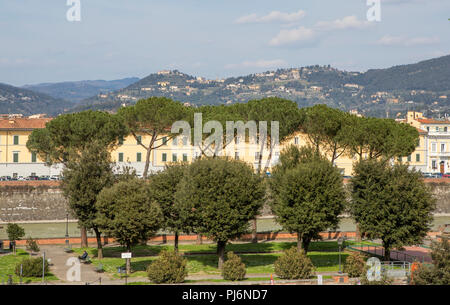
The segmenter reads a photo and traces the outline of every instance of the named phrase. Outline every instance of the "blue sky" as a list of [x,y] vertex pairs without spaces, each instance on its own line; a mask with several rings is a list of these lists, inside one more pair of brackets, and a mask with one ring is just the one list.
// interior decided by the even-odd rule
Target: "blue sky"
[[372,68],[383,68],[450,54],[450,0],[381,0],[381,22],[368,22],[366,15],[368,7],[365,0],[316,0],[312,1],[256,0],[81,0],[81,22],[69,22],[66,18],[67,0],[0,0],[0,82],[19,86],[25,84],[93,79],[115,79],[133,76],[142,77],[163,69],[177,69],[183,72],[212,79],[246,74],[286,67],[296,67],[318,64],[327,64],[350,71],[362,71]]

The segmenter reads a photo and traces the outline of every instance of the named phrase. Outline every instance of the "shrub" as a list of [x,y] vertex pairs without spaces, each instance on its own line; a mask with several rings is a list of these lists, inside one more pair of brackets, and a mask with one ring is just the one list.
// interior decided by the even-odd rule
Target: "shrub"
[[277,259],[274,264],[275,272],[280,278],[285,279],[306,279],[310,278],[313,274],[315,268],[311,261],[304,252],[305,251],[298,252],[296,247],[292,247],[292,248],[285,251],[284,254]]
[[362,278],[361,279],[361,284],[364,285],[391,285],[393,282],[393,280],[388,278],[386,275],[387,274],[382,274],[380,280],[375,280],[369,281],[366,274],[363,274]]
[[343,272],[348,274],[349,277],[358,277],[362,276],[365,272],[366,271],[366,267],[365,256],[359,252],[352,252],[346,259],[343,269]]
[[246,274],[246,267],[244,263],[242,263],[241,258],[232,252],[228,252],[227,255],[227,260],[224,264],[222,270],[222,275],[225,280],[234,281],[240,281],[244,279]]
[[147,270],[148,276],[151,281],[158,284],[161,283],[182,283],[187,275],[186,266],[186,260],[180,256],[173,252],[169,251],[163,251],[158,259],[151,264],[149,266]]
[[40,250],[40,249],[36,241],[37,240],[32,239],[32,237],[29,237],[26,242],[26,247],[27,251],[34,252],[39,252]]
[[416,285],[450,285],[450,244],[447,238],[442,238],[441,242],[433,242],[431,255],[433,263],[432,267],[431,265],[420,264],[419,268],[413,272],[411,279],[411,284]]
[[[15,274],[19,276],[20,276],[20,268],[22,264],[22,276],[25,277],[41,277],[42,275],[43,260],[42,256],[37,258],[26,258],[21,261],[21,262],[16,264],[15,270]],[[48,273],[49,270],[49,266],[47,260],[45,263],[45,273]]]

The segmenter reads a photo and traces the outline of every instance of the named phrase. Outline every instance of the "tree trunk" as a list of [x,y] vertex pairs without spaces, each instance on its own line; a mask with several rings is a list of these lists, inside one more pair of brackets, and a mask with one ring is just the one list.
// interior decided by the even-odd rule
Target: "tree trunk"
[[222,269],[223,264],[225,259],[225,252],[226,242],[222,241],[218,241],[217,243],[217,247],[218,263],[218,268],[221,269]]
[[197,234],[197,239],[196,244],[198,245],[202,244],[202,235],[201,234]]
[[88,246],[87,231],[85,227],[81,227],[80,229],[81,233],[81,247],[83,248],[87,248]]
[[[132,259],[128,258],[126,260],[126,275],[127,277],[130,273],[131,275],[131,260]],[[127,246],[127,252],[131,252],[131,246]]]
[[145,165],[143,175],[144,180],[146,177],[147,179],[148,174],[150,159],[152,148],[150,145],[147,149]]
[[360,225],[356,224],[356,230],[355,234],[356,236],[356,240],[357,242],[361,242],[362,240],[362,238],[359,226]]
[[256,243],[258,242],[257,237],[257,220],[256,218],[252,220],[252,243]]
[[302,248],[305,254],[307,254],[311,240],[310,238],[304,237],[303,236],[302,243]]
[[390,261],[390,245],[383,242],[384,252],[384,260],[386,261]]
[[175,231],[174,234],[174,250],[177,255],[178,253],[178,249],[179,239],[179,235],[178,231]]
[[302,234],[298,232],[297,233],[297,248],[298,252],[301,252],[302,248]]
[[94,228],[95,236],[96,234],[97,246],[97,257],[99,260],[103,259],[103,247],[101,239],[101,232],[96,228]]

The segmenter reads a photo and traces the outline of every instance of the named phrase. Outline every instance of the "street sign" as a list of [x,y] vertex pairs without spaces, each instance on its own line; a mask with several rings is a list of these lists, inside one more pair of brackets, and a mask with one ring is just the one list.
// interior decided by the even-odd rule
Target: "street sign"
[[128,259],[132,257],[132,253],[131,252],[127,252],[125,253],[121,253],[122,260],[123,259]]

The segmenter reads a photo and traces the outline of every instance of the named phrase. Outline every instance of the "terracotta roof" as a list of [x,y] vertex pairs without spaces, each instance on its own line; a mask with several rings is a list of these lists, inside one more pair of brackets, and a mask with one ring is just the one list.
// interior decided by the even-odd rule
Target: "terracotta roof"
[[35,119],[25,118],[13,118],[9,119],[5,118],[6,119],[0,119],[0,129],[28,129],[45,128],[45,124],[51,120],[51,118],[39,118]]
[[450,124],[450,121],[444,120],[427,119],[417,119],[417,121],[423,124]]

